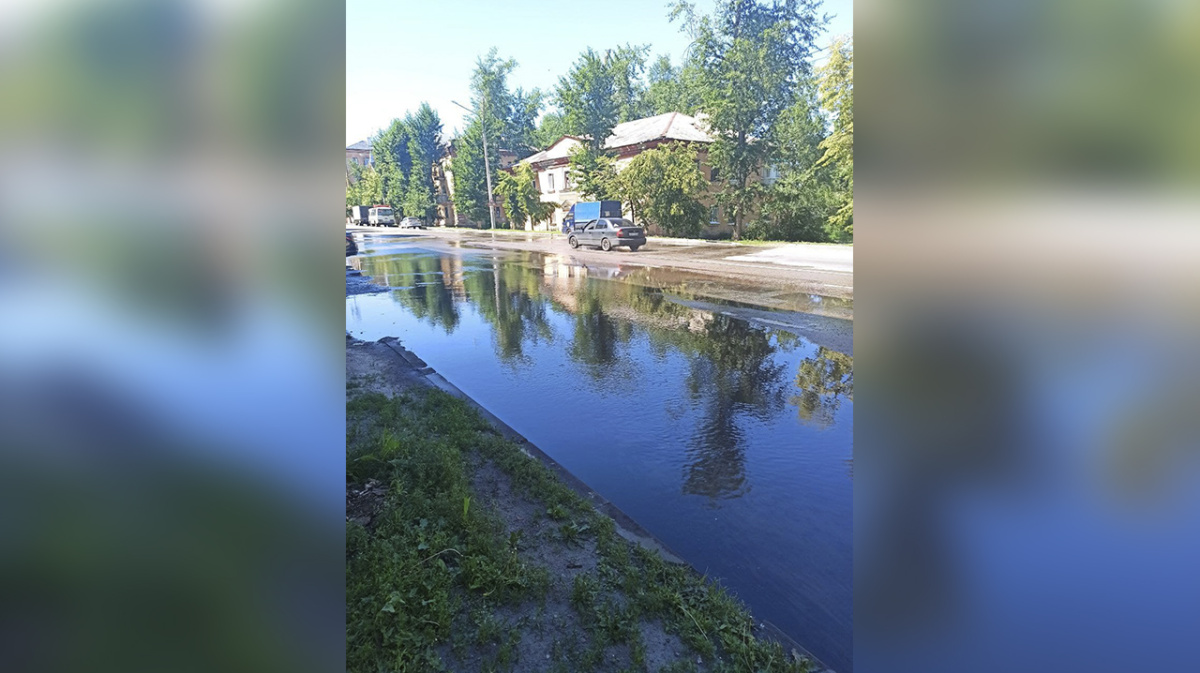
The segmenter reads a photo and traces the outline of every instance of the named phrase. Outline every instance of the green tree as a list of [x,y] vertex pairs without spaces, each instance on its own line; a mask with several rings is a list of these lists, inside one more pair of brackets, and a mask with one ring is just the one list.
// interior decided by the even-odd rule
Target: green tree
[[433,195],[432,187],[429,180],[418,179],[415,173],[409,185],[403,204],[403,213],[407,216],[417,217],[428,222],[436,205]]
[[347,166],[347,178],[346,199],[347,213],[348,215],[351,207],[357,205],[365,205],[362,195],[364,167],[357,163],[348,161]]
[[484,135],[487,140],[487,152],[492,163],[491,167],[494,177],[500,154],[501,140],[506,131],[506,123],[511,111],[511,97],[507,88],[507,78],[516,65],[513,59],[502,60],[498,57],[496,48],[492,48],[486,55],[477,59],[471,80],[473,112],[468,118],[467,127],[455,143],[455,155],[451,165],[455,185],[454,204],[459,213],[476,222],[488,222],[487,179],[483,145]]
[[708,156],[721,175],[718,201],[733,218],[735,239],[741,236],[743,224],[761,193],[761,182],[751,178],[771,158],[774,126],[781,113],[794,103],[798,83],[811,74],[809,60],[815,38],[825,22],[815,14],[820,0],[721,0],[712,16],[697,16],[692,5],[679,1],[672,11],[672,19],[682,17],[694,40],[692,48],[699,65],[697,87],[714,141]]
[[403,206],[404,215],[419,217],[426,220],[430,219],[434,210],[432,167],[437,160],[441,149],[441,132],[442,126],[438,116],[428,103],[422,103],[417,112],[406,116],[405,125],[409,132],[409,151],[411,166]]
[[747,238],[822,242],[830,240],[827,221],[834,208],[829,168],[813,168],[821,155],[819,146],[824,137],[825,123],[816,104],[812,85],[806,85],[797,102],[781,115],[775,130],[775,155],[767,168],[774,168],[777,178],[765,188],[763,201],[756,217],[746,228]]
[[542,118],[532,138],[533,145],[540,150],[545,149],[564,135],[569,135],[568,126],[563,115],[558,112],[547,112]]
[[514,94],[508,90],[508,77],[517,65],[515,60],[499,58],[497,48],[492,48],[486,55],[477,59],[471,80],[473,112],[468,118],[467,127],[455,143],[455,155],[451,167],[455,183],[455,208],[470,219],[479,222],[488,221],[487,185],[483,146],[483,139],[486,134],[488,156],[490,160],[494,187],[502,148],[513,151],[519,155],[531,153],[535,128],[532,123],[541,107],[543,95],[537,90],[526,93],[520,89]]
[[359,203],[352,205],[373,205],[385,203],[384,198],[384,187],[382,174],[373,167],[367,167],[362,173],[361,180],[357,183]]
[[642,75],[645,70],[646,58],[650,49],[649,45],[634,47],[628,44],[609,51],[605,53],[604,65],[613,81],[613,94],[617,109],[617,122],[621,123],[649,116],[649,107],[645,101],[646,88],[642,80]]
[[706,183],[698,165],[696,149],[684,144],[668,144],[646,151],[633,158],[616,179],[617,190],[623,200],[629,202],[636,217],[661,228],[668,234],[674,236],[697,236],[706,217],[706,208],[699,200],[706,188]]
[[544,95],[538,88],[528,92],[519,88],[512,94],[512,104],[507,127],[507,133],[509,141],[509,148],[514,151],[518,159],[522,159],[536,152],[540,147],[538,140],[538,130],[536,121],[543,105]]
[[541,201],[541,196],[537,183],[537,177],[531,166],[523,163],[519,165],[510,172],[501,172],[494,191],[501,200],[501,205],[510,224],[510,228],[520,228],[529,218],[534,224],[544,221],[549,218],[553,211],[555,205]]
[[591,148],[598,151],[602,149],[607,138],[618,121],[621,110],[617,95],[617,84],[606,59],[589,47],[572,67],[568,74],[560,78],[556,91],[556,102],[563,115],[567,127],[572,134],[585,136]]
[[471,122],[462,135],[453,142],[455,153],[451,163],[451,169],[455,186],[453,196],[454,205],[459,214],[474,222],[487,222],[488,218],[484,160],[481,134],[482,128],[479,122]]
[[376,167],[382,182],[382,198],[375,203],[384,203],[398,210],[402,210],[407,188],[408,178],[412,168],[412,158],[410,152],[411,133],[404,119],[394,119],[387,129],[378,134],[372,143]]
[[828,228],[831,239],[842,241],[851,240],[853,235],[853,47],[850,39],[840,38],[835,40],[831,47],[829,59],[819,70],[819,93],[821,107],[831,119],[832,132],[819,144],[824,153],[815,165],[819,168],[829,166],[833,179],[836,210],[828,219]]
[[618,190],[616,185],[617,175],[614,159],[606,153],[588,145],[584,145],[570,149],[568,171],[572,185],[572,189],[587,198],[600,200],[618,198]]
[[694,65],[683,67],[672,66],[669,56],[663,55],[650,65],[647,72],[648,86],[644,95],[645,107],[648,115],[681,112],[687,114],[694,114],[699,111],[700,101],[694,82],[696,75],[696,69]]

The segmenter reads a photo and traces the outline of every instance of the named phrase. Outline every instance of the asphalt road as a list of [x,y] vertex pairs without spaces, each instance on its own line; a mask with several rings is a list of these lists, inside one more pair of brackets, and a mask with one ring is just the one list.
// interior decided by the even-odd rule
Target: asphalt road
[[418,230],[349,226],[350,231],[390,237],[422,237],[452,245],[504,250],[526,250],[562,256],[580,264],[610,266],[655,268],[708,276],[774,293],[806,293],[841,299],[853,299],[853,247],[846,245],[808,244],[744,245],[721,242],[690,241],[651,237],[646,245],[635,253],[621,247],[605,252],[595,248],[571,249],[564,235],[527,234],[434,228]]

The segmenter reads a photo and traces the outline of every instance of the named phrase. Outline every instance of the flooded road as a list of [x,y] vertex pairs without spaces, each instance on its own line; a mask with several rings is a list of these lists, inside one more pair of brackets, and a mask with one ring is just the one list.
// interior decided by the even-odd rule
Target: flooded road
[[347,261],[390,291],[347,296],[347,331],[369,341],[392,335],[446,378],[648,529],[702,572],[719,579],[750,605],[756,615],[773,622],[837,671],[852,668],[852,351],[850,302],[811,295],[773,294],[756,303],[751,289],[657,269],[583,266],[554,254],[437,247],[418,239],[364,248]]

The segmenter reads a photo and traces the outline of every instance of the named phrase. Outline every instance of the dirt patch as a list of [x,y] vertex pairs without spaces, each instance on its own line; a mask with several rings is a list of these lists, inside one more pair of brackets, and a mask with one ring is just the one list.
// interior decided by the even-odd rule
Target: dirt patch
[[368,392],[375,392],[394,397],[412,388],[430,385],[427,378],[388,345],[387,341],[366,342],[357,340],[347,335],[346,340],[346,377],[347,399]]
[[364,485],[355,487],[348,487],[346,509],[347,520],[363,526],[368,529],[372,529],[374,521],[381,509],[386,495],[386,487],[375,479],[369,479]]

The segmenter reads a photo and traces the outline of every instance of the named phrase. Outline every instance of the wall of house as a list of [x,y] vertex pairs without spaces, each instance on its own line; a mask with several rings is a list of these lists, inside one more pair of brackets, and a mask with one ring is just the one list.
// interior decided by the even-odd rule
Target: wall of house
[[369,162],[371,151],[369,150],[350,150],[346,150],[347,158],[347,164],[356,163],[361,166],[366,166]]
[[[556,160],[540,167],[535,166],[542,201],[560,204],[553,213],[551,225],[539,225],[535,227],[527,222],[526,229],[537,229],[560,228],[569,206],[585,199],[579,193],[564,187],[568,169],[567,163],[561,159]],[[733,233],[733,224],[722,208],[716,207],[717,184],[713,179],[713,169],[708,160],[708,149],[700,144],[697,154],[701,172],[707,184],[707,190],[700,200],[711,213],[716,208],[715,216],[702,226],[700,236],[704,238],[728,238]],[[638,153],[662,143],[654,142],[644,146],[632,147],[618,154],[615,164],[617,171],[623,170]],[[645,226],[649,235],[666,235],[658,227],[637,221],[640,225]],[[624,217],[635,221],[634,214],[626,207]],[[757,172],[751,179],[759,181],[763,177]],[[551,174],[554,181],[554,188],[549,187]]]

